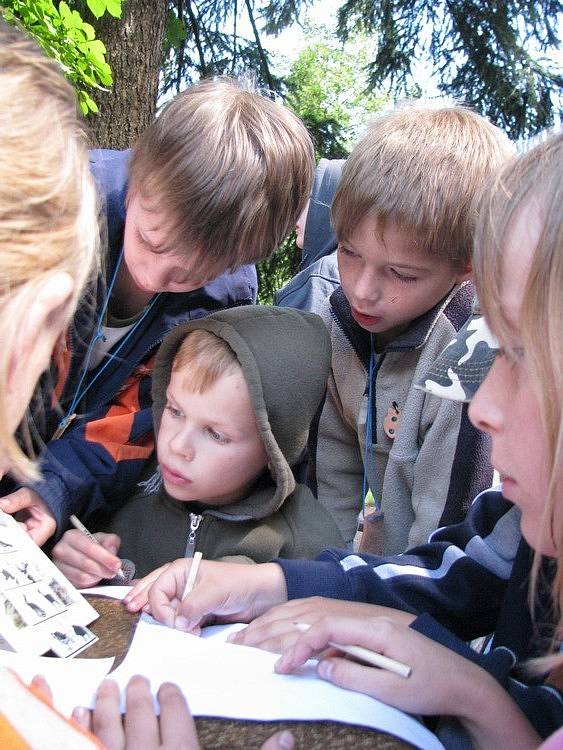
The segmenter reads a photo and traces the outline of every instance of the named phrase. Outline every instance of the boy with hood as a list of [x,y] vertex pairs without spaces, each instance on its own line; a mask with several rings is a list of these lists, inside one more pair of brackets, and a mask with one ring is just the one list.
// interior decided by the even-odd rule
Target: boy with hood
[[320,313],[323,302],[340,284],[336,250],[338,243],[331,222],[331,204],[338,185],[345,160],[335,160],[321,159],[316,170],[310,199],[298,219],[296,225],[296,244],[303,251],[299,272],[281,289],[274,295],[274,304],[284,307],[290,307]]
[[[101,579],[114,577],[121,564],[117,552],[133,560],[140,577],[179,557],[191,557],[197,549],[207,559],[262,563],[277,555],[292,558],[312,558],[328,545],[340,545],[344,542],[331,516],[304,485],[296,484],[291,466],[298,461],[307,441],[309,426],[322,399],[330,365],[330,338],[319,317],[296,310],[256,306],[229,309],[177,327],[167,338],[159,351],[153,377],[154,422],[157,435],[158,473],[106,525],[113,533],[97,533],[98,545],[78,531],[68,530],[53,550],[53,559],[68,578],[79,587],[93,586]],[[301,378],[302,362],[308,361],[308,378]]]

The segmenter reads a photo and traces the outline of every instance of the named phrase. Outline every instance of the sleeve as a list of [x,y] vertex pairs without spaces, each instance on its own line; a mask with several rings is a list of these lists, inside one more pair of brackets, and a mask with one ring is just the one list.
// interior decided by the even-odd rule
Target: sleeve
[[429,543],[393,557],[381,557],[348,553],[342,550],[326,550],[314,561],[275,560],[283,569],[290,599],[316,595],[382,605],[418,614],[425,612],[466,640],[492,632],[496,623],[501,601],[507,585],[521,537],[519,527],[519,511],[495,491],[487,491],[475,500],[465,520],[460,524],[440,529],[432,535]]
[[410,627],[468,659],[486,670],[505,688],[539,734],[544,738],[548,736],[563,724],[563,695],[560,690],[539,680],[525,677],[521,679],[513,676],[514,656],[508,649],[500,648],[481,654],[474,650],[464,641],[458,638],[425,613],[417,618]]
[[69,516],[74,513],[85,519],[96,513],[104,514],[115,510],[133,494],[144,468],[154,449],[151,389],[151,377],[153,357],[149,362],[139,366],[126,382],[109,407],[90,413],[60,438],[49,443],[42,458],[41,469],[43,478],[38,484],[28,485],[37,492],[49,507],[57,522],[56,539],[62,534],[68,525]]
[[[445,525],[459,523],[465,516],[473,498],[492,485],[493,471],[490,461],[490,438],[475,428],[469,421],[467,404],[441,399],[431,424],[426,428],[413,469],[411,498],[414,518],[409,534],[407,548],[425,543],[434,530]],[[437,400],[436,396],[426,394],[426,399]]]

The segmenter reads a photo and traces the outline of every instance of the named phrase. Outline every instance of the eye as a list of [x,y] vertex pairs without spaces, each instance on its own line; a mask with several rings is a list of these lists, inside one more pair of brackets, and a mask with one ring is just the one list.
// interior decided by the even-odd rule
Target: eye
[[170,414],[173,418],[181,418],[183,415],[181,411],[169,403],[171,402],[167,402],[165,408]]
[[418,277],[408,275],[401,273],[394,268],[390,268],[391,274],[397,279],[402,282],[407,283],[411,283],[417,281]]
[[223,444],[229,443],[229,439],[223,434],[218,432],[211,427],[207,426],[206,431],[210,438],[214,441]]
[[339,243],[337,250],[339,254],[345,257],[350,258],[357,258],[358,256],[357,254],[348,248],[340,244]]

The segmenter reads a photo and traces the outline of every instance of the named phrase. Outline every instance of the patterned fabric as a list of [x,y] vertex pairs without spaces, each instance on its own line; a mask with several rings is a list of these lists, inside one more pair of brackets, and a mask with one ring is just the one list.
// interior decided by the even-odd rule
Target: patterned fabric
[[494,360],[498,349],[498,343],[488,327],[484,317],[477,313],[473,315],[441,353],[425,376],[417,381],[415,387],[437,396],[456,401],[470,402],[486,376]]

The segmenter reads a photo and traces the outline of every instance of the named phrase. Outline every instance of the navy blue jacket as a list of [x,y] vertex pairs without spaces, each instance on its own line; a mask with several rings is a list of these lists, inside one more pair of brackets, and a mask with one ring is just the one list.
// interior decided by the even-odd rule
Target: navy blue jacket
[[[528,604],[528,586],[533,554],[520,533],[520,513],[517,507],[506,501],[498,490],[487,490],[477,497],[462,523],[437,530],[426,544],[394,557],[379,557],[333,549],[325,551],[314,561],[277,560],[284,570],[289,599],[316,595],[388,606],[418,615],[411,627],[474,661],[492,674],[510,693],[541,736],[546,737],[563,724],[563,694],[553,686],[529,677],[519,667],[523,661],[543,654],[553,631],[548,612],[549,584],[554,572],[552,561],[545,560],[538,581],[540,588],[534,626]],[[472,650],[465,641],[491,634],[482,653]]]
[[[84,385],[92,384],[78,408],[79,413],[61,438],[49,441],[41,466],[44,480],[32,486],[49,506],[57,521],[57,537],[67,528],[69,515],[74,513],[85,519],[95,513],[106,512],[118,506],[132,494],[154,446],[151,406],[151,383],[152,361],[159,345],[170,330],[181,322],[205,316],[214,311],[238,305],[253,304],[256,300],[257,280],[254,266],[245,266],[231,273],[226,273],[207,285],[189,293],[163,293],[116,358],[108,364],[105,358],[99,366],[87,374]],[[59,396],[64,414],[70,404],[83,369],[85,352],[93,334],[104,298],[103,289],[111,277],[122,248],[126,210],[127,164],[130,152],[97,150],[91,153],[91,168],[97,182],[107,218],[108,248],[105,266],[106,278],[98,281],[97,288],[77,311],[68,339],[70,355],[59,369],[57,380],[65,383]],[[47,438],[51,437],[61,415],[54,410],[47,414],[43,432]]]

